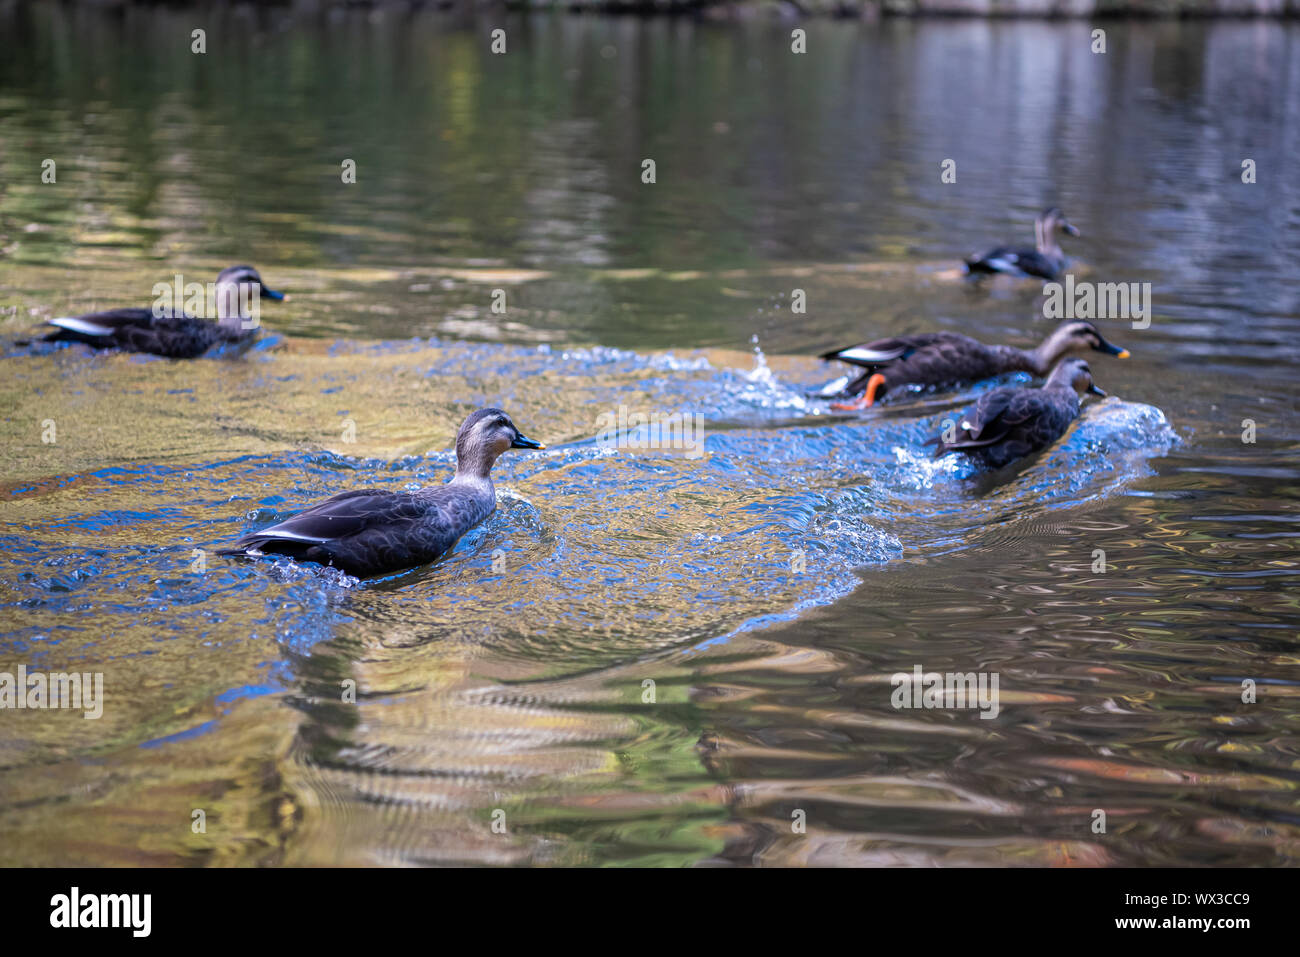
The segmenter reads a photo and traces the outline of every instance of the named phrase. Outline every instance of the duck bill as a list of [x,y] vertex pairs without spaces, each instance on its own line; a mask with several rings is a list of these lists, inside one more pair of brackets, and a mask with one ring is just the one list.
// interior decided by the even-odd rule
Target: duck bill
[[1106,397],[1107,393],[1099,388],[1094,384],[1089,384],[1086,391],[1090,394],[1101,397]]
[[1077,237],[1081,235],[1079,229],[1067,221],[1063,221],[1061,224],[1061,230],[1070,236]]
[[274,290],[262,285],[260,288],[260,294],[261,298],[269,299],[275,301],[283,301],[288,299],[285,293]]
[[1131,355],[1128,350],[1118,346],[1104,339],[1098,334],[1099,345],[1095,347],[1096,351],[1100,351],[1120,358],[1127,358]]
[[528,438],[522,435],[517,433],[510,447],[516,449],[546,449],[544,444]]

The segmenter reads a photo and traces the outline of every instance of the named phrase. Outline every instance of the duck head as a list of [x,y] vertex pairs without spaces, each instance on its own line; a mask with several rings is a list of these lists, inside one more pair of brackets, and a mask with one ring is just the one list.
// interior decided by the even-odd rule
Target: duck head
[[480,479],[487,478],[494,463],[501,454],[512,448],[533,449],[544,449],[545,445],[522,435],[507,413],[497,408],[484,408],[474,412],[466,418],[458,433],[456,442],[457,464],[457,477]]
[[1089,364],[1083,358],[1071,358],[1063,361],[1054,369],[1045,387],[1070,387],[1077,393],[1087,393],[1105,398],[1106,393],[1094,384]]
[[1043,344],[1038,351],[1039,365],[1044,371],[1053,367],[1061,358],[1070,353],[1092,350],[1126,359],[1130,354],[1127,350],[1106,340],[1099,330],[1092,322],[1080,320],[1063,322]]
[[1061,209],[1054,206],[1043,211],[1036,220],[1036,244],[1038,251],[1047,255],[1060,255],[1060,248],[1055,236],[1062,234],[1077,237],[1080,233],[1076,226],[1070,223]]
[[288,298],[284,293],[272,289],[265,285],[256,269],[247,265],[235,265],[222,270],[216,281],[217,304],[218,321],[236,320],[241,321],[247,317],[242,305],[257,297],[274,301],[282,301]]

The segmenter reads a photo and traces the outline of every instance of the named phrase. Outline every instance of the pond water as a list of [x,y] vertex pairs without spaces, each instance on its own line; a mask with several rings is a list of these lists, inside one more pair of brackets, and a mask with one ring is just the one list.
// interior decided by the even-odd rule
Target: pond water
[[[1300,28],[1267,22],[1105,24],[1107,52],[1094,54],[1087,22],[806,22],[808,53],[790,52],[790,24],[563,16],[466,20],[429,13],[6,5],[0,19],[0,669],[103,673],[103,717],[64,710],[0,710],[0,863],[122,865],[525,863],[620,865],[1285,865],[1300,859],[1300,615],[1296,595],[1300,192]],[[991,476],[955,459],[931,460],[921,442],[992,383],[949,394],[903,394],[861,414],[839,414],[808,394],[842,373],[815,355],[876,336],[943,329],[1028,347],[1047,335],[1041,283],[961,281],[960,258],[999,242],[1028,240],[1035,212],[1059,203],[1083,234],[1065,242],[1078,280],[1151,283],[1152,321],[1104,323],[1132,359],[1091,358],[1102,389],[1067,436],[1025,468]],[[343,489],[439,484],[452,474],[454,431],[469,410],[501,405],[546,452],[509,452],[497,465],[498,511],[437,564],[375,582],[285,560],[238,564],[213,554],[223,543]],[[263,334],[250,350],[186,363],[30,342],[41,319],[152,301],[155,282],[200,281],[245,260],[291,300],[263,306]],[[914,670],[998,675],[1000,711],[895,709],[891,675]],[[600,422],[620,409],[704,417],[704,453],[604,447]],[[506,29],[507,53],[489,52],[494,28]]]

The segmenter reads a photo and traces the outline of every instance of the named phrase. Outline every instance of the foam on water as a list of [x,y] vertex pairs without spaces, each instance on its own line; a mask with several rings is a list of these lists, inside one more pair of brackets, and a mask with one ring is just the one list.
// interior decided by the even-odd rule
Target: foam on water
[[[388,459],[315,451],[155,467],[107,468],[75,512],[5,537],[11,558],[7,601],[59,616],[91,610],[125,625],[144,608],[170,611],[176,626],[225,634],[269,630],[299,654],[367,619],[385,621],[390,644],[481,641],[501,655],[551,659],[570,669],[706,642],[789,618],[852,592],[869,566],[978,541],[983,509],[970,485],[977,467],[955,455],[935,461],[921,443],[940,419],[887,415],[826,419],[819,405],[775,374],[756,341],[752,369],[715,368],[709,361],[604,349],[549,350],[457,345],[434,363],[498,367],[504,360],[589,378],[589,401],[601,408],[617,406],[629,384],[667,409],[707,410],[703,458],[669,450],[609,449],[587,438],[535,453],[509,453],[497,464],[498,510],[434,565],[363,583],[338,571],[277,558],[247,564],[217,557],[212,552],[250,529],[276,522],[346,487],[419,488],[447,481],[455,467],[450,449]],[[1165,450],[1176,438],[1160,410],[1112,399],[1089,407],[1065,439],[995,493],[997,504],[1027,515],[1110,492],[1141,472],[1146,456]],[[51,630],[37,625],[10,638],[35,642]],[[427,364],[428,346],[405,343],[416,362]],[[133,505],[124,508],[115,489],[129,490]],[[195,571],[196,548],[207,566]]]

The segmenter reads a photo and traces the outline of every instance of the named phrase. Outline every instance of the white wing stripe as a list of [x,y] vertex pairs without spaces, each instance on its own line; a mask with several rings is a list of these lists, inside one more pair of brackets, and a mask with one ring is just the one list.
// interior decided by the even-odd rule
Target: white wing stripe
[[901,350],[881,351],[870,350],[860,347],[852,347],[836,354],[837,358],[870,362],[883,362],[891,360],[901,355]]
[[71,317],[59,317],[46,320],[48,324],[82,334],[96,336],[110,336],[113,330],[81,318]]
[[327,538],[318,536],[310,536],[302,534],[276,530],[273,526],[258,533],[254,533],[254,537],[269,539],[281,539],[314,543],[322,543],[328,540]]

